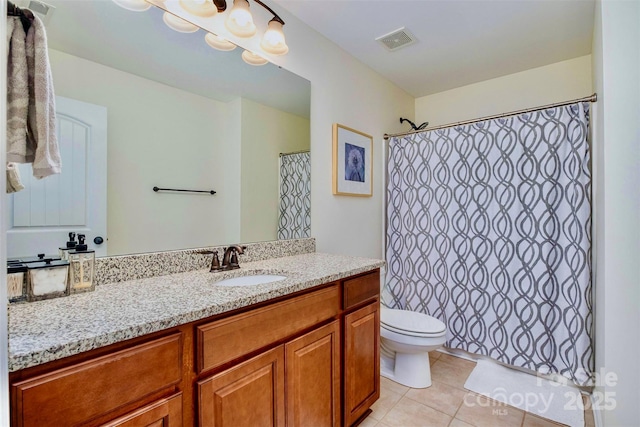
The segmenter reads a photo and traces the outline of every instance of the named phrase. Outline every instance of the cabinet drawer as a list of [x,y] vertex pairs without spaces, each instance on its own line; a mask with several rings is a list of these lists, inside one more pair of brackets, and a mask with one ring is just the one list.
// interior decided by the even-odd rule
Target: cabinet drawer
[[296,333],[337,315],[339,311],[340,298],[338,286],[334,285],[330,287],[304,295],[206,324],[197,327],[197,363],[198,373],[214,368],[256,350],[284,339]]
[[172,335],[46,374],[13,384],[11,388],[14,412],[12,416],[16,426],[78,425],[156,392],[176,384],[181,380],[182,334],[177,333]]
[[343,303],[344,309],[348,309],[358,304],[378,297],[380,292],[380,274],[378,269],[377,271],[344,281],[344,288]]

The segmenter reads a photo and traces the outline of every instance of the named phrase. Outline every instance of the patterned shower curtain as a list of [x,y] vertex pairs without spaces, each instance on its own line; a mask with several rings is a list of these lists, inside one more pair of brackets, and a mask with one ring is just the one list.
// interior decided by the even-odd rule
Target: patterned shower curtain
[[447,324],[447,346],[491,357],[504,363],[544,373],[559,373],[581,385],[590,385],[594,364],[592,341],[593,327],[591,273],[591,179],[588,134],[590,105],[585,102],[461,126],[423,132],[400,138],[392,138],[389,145],[387,196],[387,264],[385,303],[392,307],[427,313]]
[[310,152],[286,154],[280,156],[280,202],[278,228],[278,240],[310,237],[310,226],[311,222],[310,211],[310,193],[311,189],[310,172]]

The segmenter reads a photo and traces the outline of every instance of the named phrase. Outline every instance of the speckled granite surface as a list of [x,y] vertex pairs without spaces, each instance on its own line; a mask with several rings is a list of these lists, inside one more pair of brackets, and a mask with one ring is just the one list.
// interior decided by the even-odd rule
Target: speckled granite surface
[[[90,350],[117,342],[186,323],[360,273],[380,267],[385,263],[381,260],[317,253],[309,253],[300,255],[243,263],[240,270],[221,273],[209,273],[208,269],[101,285],[94,292],[9,307],[9,370],[14,371]],[[245,274],[266,274],[284,274],[287,279],[272,283],[243,287],[228,287],[216,285],[216,281]]]
[[[212,259],[212,255],[204,255],[197,252],[217,250],[221,261],[225,246],[217,246],[182,250],[97,258],[96,265],[95,279],[97,285],[159,276],[208,268]],[[239,256],[239,264],[248,262],[293,255],[315,252],[315,239],[311,238],[301,239],[261,242],[245,244],[246,248],[244,254]]]

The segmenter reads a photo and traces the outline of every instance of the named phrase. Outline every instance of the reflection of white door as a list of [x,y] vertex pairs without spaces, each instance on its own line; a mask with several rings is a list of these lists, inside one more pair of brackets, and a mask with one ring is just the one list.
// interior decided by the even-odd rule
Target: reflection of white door
[[[9,196],[8,209],[7,257],[33,256],[39,253],[56,254],[59,247],[64,247],[70,231],[87,235],[86,243],[96,251],[96,256],[107,255],[106,213],[107,183],[106,173],[107,159],[107,111],[105,107],[57,96],[56,100],[57,132],[62,162],[62,173],[38,180],[33,177],[30,163],[18,166],[25,189]],[[102,244],[93,243],[98,236],[104,240]]]

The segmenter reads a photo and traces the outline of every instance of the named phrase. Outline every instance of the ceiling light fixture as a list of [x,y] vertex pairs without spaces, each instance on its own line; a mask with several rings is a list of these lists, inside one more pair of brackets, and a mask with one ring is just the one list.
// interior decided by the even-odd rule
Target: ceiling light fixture
[[180,6],[186,11],[193,15],[201,17],[211,17],[215,16],[219,12],[216,6],[212,1],[206,0],[179,0]]
[[264,65],[269,62],[268,60],[261,56],[248,50],[244,50],[242,54],[242,58],[246,63],[251,65],[258,66]]
[[176,31],[184,33],[192,33],[198,31],[199,27],[179,17],[168,12],[163,13],[163,20],[166,25],[170,28]]
[[268,27],[261,41],[261,45],[262,49],[269,53],[276,55],[282,55],[288,53],[288,47],[286,44],[284,34],[282,30],[283,24],[279,19],[274,18],[268,23]]
[[121,7],[128,10],[133,11],[140,12],[148,10],[152,5],[144,0],[112,0]]
[[252,37],[256,32],[256,27],[253,21],[253,18],[249,9],[249,5],[248,0],[234,0],[232,9],[225,22],[225,25],[231,33],[239,37]]
[[212,33],[207,33],[205,36],[205,40],[208,45],[213,48],[218,50],[225,51],[230,51],[235,49],[236,45],[224,38],[216,35]]
[[[227,12],[227,0],[180,0],[176,1],[152,0],[112,0],[117,4],[126,9],[134,11],[141,11],[148,10],[152,4],[164,10],[163,21],[175,31],[187,33],[196,32],[200,27],[209,32],[205,36],[206,43],[213,48],[220,50],[227,51],[235,49],[236,43],[217,35],[230,33],[235,37],[250,38],[255,36],[257,29],[250,11],[249,0],[233,0],[233,6]],[[266,30],[260,41],[250,41],[249,45],[253,51],[245,51],[242,55],[244,61],[252,65],[262,65],[270,62],[262,54],[277,55],[283,55],[288,53],[289,49],[286,43],[283,28],[285,22],[269,7],[260,0],[252,0],[274,16],[268,23]],[[226,29],[217,27],[216,22],[222,23],[222,19],[209,19],[222,12],[228,15],[223,18]]]

